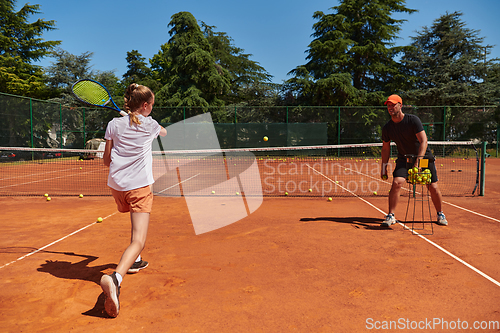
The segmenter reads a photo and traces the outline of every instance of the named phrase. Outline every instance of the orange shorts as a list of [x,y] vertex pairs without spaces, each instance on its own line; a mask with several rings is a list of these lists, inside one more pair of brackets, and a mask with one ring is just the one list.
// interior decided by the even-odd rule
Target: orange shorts
[[144,187],[127,191],[118,191],[111,188],[113,196],[117,205],[118,211],[124,213],[128,212],[149,213],[151,212],[153,200],[153,195],[150,186],[146,186]]

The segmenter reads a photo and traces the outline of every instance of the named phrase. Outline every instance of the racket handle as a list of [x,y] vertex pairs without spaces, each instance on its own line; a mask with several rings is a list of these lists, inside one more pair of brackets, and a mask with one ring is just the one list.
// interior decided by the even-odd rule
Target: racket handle
[[128,113],[122,110],[121,109],[120,114],[123,116],[127,116],[128,114]]

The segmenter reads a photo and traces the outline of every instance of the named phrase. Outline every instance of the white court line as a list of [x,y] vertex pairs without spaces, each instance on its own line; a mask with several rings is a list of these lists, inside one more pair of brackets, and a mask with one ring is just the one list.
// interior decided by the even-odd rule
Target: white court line
[[[1,269],[15,263],[43,250],[63,240],[84,230],[97,223],[98,222],[94,222],[73,232],[57,240],[38,249],[25,255],[20,257],[13,261],[3,265],[4,266],[0,266],[0,270]],[[102,219],[104,220],[118,213],[118,211],[116,211],[116,212],[109,215]]]
[[163,193],[163,192],[168,190],[174,187],[179,185],[180,184],[185,182],[196,177],[202,173],[199,173],[189,178],[177,183],[178,184],[172,185],[172,186],[165,189],[159,192],[156,193]]
[[463,210],[479,216],[492,220],[496,222],[500,222],[500,220],[484,215],[468,209],[464,208],[448,202],[443,201],[443,203],[445,203],[452,206]]
[[[458,257],[437,244],[433,242],[424,236],[414,231],[414,234],[427,242],[443,252],[464,265],[474,271],[488,280],[492,282],[500,288],[500,282],[499,282],[481,271]],[[306,165],[310,168],[327,179],[348,192],[352,194],[356,197],[369,205],[384,215],[386,215],[386,213],[366,200],[360,197],[353,192],[336,183],[328,177],[320,172],[314,169],[307,164]],[[398,221],[398,224],[402,225],[406,229],[410,230],[406,225]],[[480,214],[476,213],[479,215],[485,216]],[[456,206],[458,208],[462,207]]]
[[[95,171],[85,171],[87,172],[68,174],[70,175],[66,175],[50,178],[46,178],[41,180],[37,180],[21,183],[14,184],[3,186],[0,187],[0,189],[25,185],[36,183],[39,183],[52,180],[69,177],[85,175],[84,174],[92,173]],[[69,170],[73,170],[73,168],[71,169],[67,169]],[[60,173],[62,171],[56,171]],[[67,170],[62,170],[65,171]]]

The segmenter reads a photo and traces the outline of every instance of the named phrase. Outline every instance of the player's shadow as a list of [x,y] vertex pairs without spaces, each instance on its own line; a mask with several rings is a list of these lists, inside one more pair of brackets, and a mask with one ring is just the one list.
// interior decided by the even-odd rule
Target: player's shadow
[[[89,255],[82,255],[69,252],[59,252],[60,253],[70,256],[85,258],[83,260],[75,262],[56,260],[48,260],[36,270],[40,272],[45,272],[62,279],[76,279],[93,282],[100,285],[100,280],[103,274],[103,271],[116,268],[116,264],[109,264],[93,266],[88,266],[92,262],[99,258],[98,257]],[[93,308],[81,314],[84,315],[105,318],[109,317],[104,310],[104,293],[101,293],[98,298]],[[58,253],[58,252],[51,252],[52,253]]]
[[73,262],[57,260],[48,260],[36,270],[40,272],[45,272],[62,279],[76,279],[93,282],[99,285],[101,276],[103,275],[103,271],[112,268],[116,268],[116,264],[109,264],[94,266],[87,266],[92,262],[99,258],[98,257],[89,255],[82,255],[69,252],[58,252],[65,255],[86,258],[77,262]]
[[349,224],[356,228],[361,228],[369,230],[392,230],[391,228],[380,226],[383,220],[379,218],[354,217],[317,217],[315,218],[301,218],[300,221],[303,222],[331,222]]

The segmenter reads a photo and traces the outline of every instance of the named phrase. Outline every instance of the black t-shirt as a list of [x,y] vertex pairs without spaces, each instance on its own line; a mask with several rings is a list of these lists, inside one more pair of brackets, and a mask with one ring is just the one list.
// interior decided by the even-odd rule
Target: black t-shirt
[[[395,141],[398,151],[398,159],[404,159],[407,154],[417,155],[420,144],[416,136],[416,134],[424,130],[423,126],[420,120],[417,116],[409,114],[405,114],[403,120],[396,124],[392,119],[383,126],[382,133],[382,140],[385,142]],[[432,161],[434,158],[428,146],[424,156]]]

